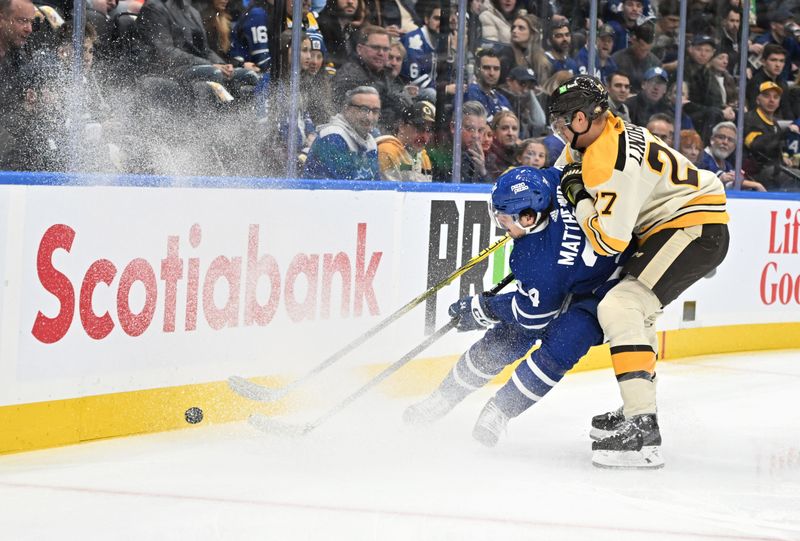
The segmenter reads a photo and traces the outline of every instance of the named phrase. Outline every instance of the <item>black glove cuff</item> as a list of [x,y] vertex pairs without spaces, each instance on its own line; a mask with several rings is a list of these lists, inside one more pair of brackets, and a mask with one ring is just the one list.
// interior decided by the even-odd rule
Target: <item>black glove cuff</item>
[[586,199],[591,200],[593,199],[586,189],[580,189],[575,195],[575,206],[577,207],[578,204],[581,200]]

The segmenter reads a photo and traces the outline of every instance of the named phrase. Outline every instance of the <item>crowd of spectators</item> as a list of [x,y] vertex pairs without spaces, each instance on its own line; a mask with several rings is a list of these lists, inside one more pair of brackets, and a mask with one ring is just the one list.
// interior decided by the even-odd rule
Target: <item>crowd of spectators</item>
[[[278,3],[287,10],[279,15],[272,0],[85,0],[85,35],[80,78],[74,77],[73,2],[63,0],[0,0],[0,169],[38,171],[80,170],[102,172],[284,176],[287,163],[295,164],[299,177],[361,180],[451,181],[455,168],[462,183],[491,183],[509,166],[522,164],[540,167],[552,164],[565,146],[546,118],[549,96],[563,81],[589,70],[589,0],[468,0],[464,86],[456,88],[457,3],[445,4],[440,0],[303,0],[300,43],[292,43],[292,0]],[[740,67],[741,0],[689,0],[686,33],[681,36],[678,0],[600,0],[593,75],[608,87],[611,111],[626,121],[647,127],[669,144],[673,145],[679,42],[686,40],[679,150],[698,166],[716,171],[728,187],[733,187],[736,140],[743,140],[743,190],[800,191],[800,25],[800,5],[790,0],[763,0],[750,15],[747,65]],[[454,97],[462,94],[460,167],[453,167]],[[289,93],[292,56],[299,50],[299,92],[294,100]],[[739,103],[738,83],[746,77],[746,103]],[[744,133],[736,133],[740,114],[744,119]],[[299,134],[290,146],[289,133]]]

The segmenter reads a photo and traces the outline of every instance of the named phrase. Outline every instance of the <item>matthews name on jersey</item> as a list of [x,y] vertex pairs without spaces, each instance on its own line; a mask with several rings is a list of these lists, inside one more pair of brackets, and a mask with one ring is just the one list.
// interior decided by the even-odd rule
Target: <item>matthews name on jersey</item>
[[594,199],[594,207],[579,204],[576,214],[594,250],[600,255],[612,255],[622,252],[629,245],[632,232],[641,242],[658,231],[707,224],[726,224],[728,220],[724,187],[718,177],[709,171],[698,169],[686,158],[644,128],[628,123],[609,113],[602,134],[589,147],[585,153],[578,152],[568,144],[557,161],[556,168],[577,161],[582,161],[582,176],[586,190]]
[[550,213],[547,220],[537,226],[534,231],[514,241],[514,248],[510,256],[510,267],[516,279],[517,291],[492,297],[487,299],[490,310],[502,321],[515,323],[528,330],[542,330],[575,300],[588,296],[593,296],[599,299],[617,282],[619,268],[628,254],[618,257],[599,257],[592,249],[582,232],[570,206],[560,192],[558,170],[552,168],[540,171],[551,181],[553,188],[553,199],[558,202]]

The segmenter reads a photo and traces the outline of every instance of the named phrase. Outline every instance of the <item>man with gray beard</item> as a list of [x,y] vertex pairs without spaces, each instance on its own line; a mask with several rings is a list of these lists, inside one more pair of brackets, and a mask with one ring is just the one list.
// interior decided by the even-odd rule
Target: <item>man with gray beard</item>
[[371,133],[375,129],[381,110],[380,98],[377,90],[369,86],[361,86],[348,91],[345,96],[345,104],[342,112],[334,116],[329,124],[321,126],[317,137],[310,148],[303,172],[305,178],[353,180],[380,180],[381,176],[377,151],[377,144]]
[[[713,127],[709,145],[705,148],[700,157],[699,167],[714,172],[728,189],[732,187],[735,181],[735,171],[733,163],[727,159],[735,149],[737,130],[736,125],[732,122],[726,121],[717,124]],[[767,191],[762,184],[750,179],[742,179],[742,189],[762,192]]]

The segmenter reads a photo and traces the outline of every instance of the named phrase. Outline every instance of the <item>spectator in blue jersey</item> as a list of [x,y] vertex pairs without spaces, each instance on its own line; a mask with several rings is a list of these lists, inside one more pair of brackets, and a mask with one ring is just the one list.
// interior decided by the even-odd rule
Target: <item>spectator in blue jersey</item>
[[552,20],[548,37],[548,42],[549,48],[545,54],[551,65],[551,72],[567,71],[574,75],[578,75],[578,65],[576,61],[569,56],[572,42],[572,37],[569,25],[569,21],[563,17],[559,17]]
[[[627,259],[628,251],[619,258],[597,256],[588,244],[568,204],[558,189],[559,170],[518,167],[502,174],[492,191],[490,207],[496,227],[507,231],[515,241],[509,264],[516,280],[516,291],[490,296],[479,294],[465,297],[451,305],[448,312],[459,331],[482,331],[482,335],[459,359],[432,395],[406,409],[403,416],[405,423],[419,425],[430,424],[442,418],[471,393],[487,384],[506,367],[518,359],[525,359],[514,371],[510,380],[498,390],[481,411],[471,434],[476,440],[489,447],[496,445],[506,430],[509,420],[518,416],[542,399],[590,348],[603,342],[604,336],[597,319],[597,304],[617,281],[618,266]],[[531,353],[538,340],[542,345]]]
[[623,0],[620,5],[620,10],[606,22],[615,30],[613,49],[611,53],[626,49],[629,45],[629,35],[637,25],[637,23],[643,16],[643,2],[640,0]]
[[247,9],[240,17],[237,22],[232,37],[230,55],[234,60],[242,64],[246,62],[252,63],[262,71],[267,73],[270,69],[271,55],[269,50],[268,19],[268,8],[266,0],[252,0]]
[[769,19],[769,31],[762,34],[753,39],[753,43],[762,45],[773,44],[781,46],[786,52],[786,62],[778,79],[784,83],[792,80],[793,64],[797,65],[800,64],[800,43],[798,43],[798,36],[800,36],[800,27],[795,23],[793,13],[787,9],[783,8],[779,8],[773,12]]
[[400,75],[403,80],[420,88],[435,88],[436,70],[435,60],[440,28],[441,9],[437,3],[432,1],[427,1],[418,3],[418,12],[424,22],[422,26],[413,31],[404,34],[400,39],[406,51],[406,55],[401,68]]
[[363,0],[327,0],[325,7],[319,14],[318,23],[329,53],[329,59],[337,68],[343,65],[355,51],[357,34],[366,17],[366,8]]
[[500,81],[501,66],[500,59],[496,51],[490,48],[478,50],[476,69],[476,82],[469,85],[464,97],[464,101],[476,101],[482,104],[487,112],[487,122],[491,122],[494,115],[503,110],[510,110],[510,104],[505,96],[497,91]]
[[[720,179],[728,190],[733,187],[735,180],[735,168],[733,163],[728,159],[735,150],[737,135],[737,126],[732,122],[726,121],[718,124],[713,127],[709,144],[700,155],[699,167],[715,173]],[[764,192],[766,190],[762,184],[751,179],[744,178],[744,171],[742,171],[742,189],[747,190]]]
[[317,137],[311,146],[304,166],[303,175],[307,178],[355,180],[377,180],[381,178],[377,152],[377,145],[372,133],[376,126],[381,109],[379,93],[373,88],[366,86],[352,89],[346,93],[344,110],[332,118],[330,123],[320,127]]
[[613,53],[611,58],[617,65],[619,70],[623,71],[629,75],[631,86],[631,91],[635,93],[640,90],[643,74],[650,69],[656,67],[661,67],[661,62],[651,51],[655,37],[655,25],[651,22],[645,22],[635,27],[631,32],[628,47]]
[[[595,51],[595,71],[592,75],[607,84],[610,75],[617,71],[617,66],[615,61],[611,57],[615,32],[613,28],[607,24],[603,24],[597,32]],[[589,56],[588,42],[578,53],[575,60],[578,65],[578,73],[583,74],[588,74]]]

